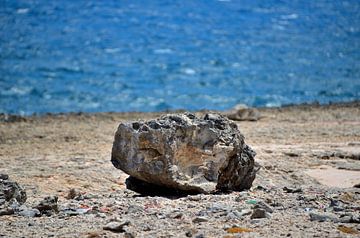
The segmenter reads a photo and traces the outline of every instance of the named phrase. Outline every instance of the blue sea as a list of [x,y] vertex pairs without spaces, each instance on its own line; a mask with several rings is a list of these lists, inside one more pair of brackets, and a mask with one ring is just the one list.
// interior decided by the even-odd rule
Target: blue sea
[[193,110],[206,109],[224,110],[241,103],[256,107],[281,105],[316,101],[321,103],[360,100],[360,0],[339,1],[319,0],[314,1],[294,0],[147,0],[109,0],[105,1],[89,0],[64,0],[60,1],[38,0],[0,0],[0,112],[24,115],[62,112],[139,111],[157,111],[181,109]]

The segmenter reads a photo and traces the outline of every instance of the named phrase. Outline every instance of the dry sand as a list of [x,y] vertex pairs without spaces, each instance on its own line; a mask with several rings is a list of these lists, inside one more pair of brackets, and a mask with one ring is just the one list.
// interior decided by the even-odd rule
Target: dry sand
[[[48,195],[55,195],[59,197],[60,214],[32,218],[13,215],[0,217],[0,237],[116,237],[120,236],[151,237],[285,237],[353,237],[360,236],[360,225],[356,219],[360,219],[360,189],[352,186],[360,183],[360,102],[324,106],[306,105],[259,109],[262,117],[259,121],[252,122],[246,121],[238,122],[239,129],[245,136],[245,141],[257,152],[256,161],[262,166],[250,191],[211,195],[195,195],[184,197],[144,197],[126,189],[124,183],[127,175],[112,166],[110,159],[113,137],[120,121],[155,118],[161,113],[111,113],[48,115],[39,117],[13,118],[0,117],[0,172],[8,175],[26,189],[28,198],[26,203],[30,208]],[[103,229],[104,225],[114,220],[131,222],[119,234]],[[267,218],[252,219],[251,215],[258,206],[264,203],[270,208]],[[77,189],[82,195],[78,200],[65,198],[71,188]],[[88,208],[88,213],[70,215],[66,212],[71,208]]]

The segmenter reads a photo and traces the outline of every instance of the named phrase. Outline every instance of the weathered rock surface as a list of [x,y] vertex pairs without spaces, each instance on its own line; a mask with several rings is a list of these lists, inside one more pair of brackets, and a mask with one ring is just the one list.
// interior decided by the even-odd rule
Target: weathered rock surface
[[[244,137],[238,129],[236,124],[217,114],[207,114],[201,119],[190,113],[185,114],[167,115],[157,119],[144,122],[121,123],[118,128],[113,145],[111,161],[115,167],[122,170],[137,180],[177,190],[207,193],[216,191],[241,190],[250,188],[255,177],[254,159],[255,153],[251,148],[244,143]],[[135,187],[130,185],[128,180],[128,188]]]
[[16,202],[20,204],[23,204],[26,200],[27,199],[25,190],[20,187],[17,182],[10,180],[8,175],[4,174],[0,174],[0,206],[3,206],[8,203],[9,204]]
[[258,121],[261,117],[260,113],[257,109],[253,108],[250,108],[243,104],[238,104],[233,108],[228,111],[225,111],[223,114],[227,117],[232,120],[241,121]]

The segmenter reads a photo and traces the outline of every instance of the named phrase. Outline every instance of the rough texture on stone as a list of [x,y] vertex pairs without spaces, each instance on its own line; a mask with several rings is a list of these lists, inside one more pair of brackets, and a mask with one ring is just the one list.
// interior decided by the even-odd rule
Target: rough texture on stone
[[202,118],[198,118],[188,112],[184,114],[167,115],[157,119],[144,122],[121,123],[118,128],[113,145],[111,160],[114,166],[140,181],[182,191],[208,193],[218,191],[241,190],[250,188],[255,177],[254,159],[255,153],[251,148],[244,143],[244,137],[238,129],[236,124],[217,114],[207,114]]
[[0,206],[5,204],[6,203],[11,203],[16,202],[20,204],[23,204],[26,200],[27,199],[25,190],[20,187],[17,182],[10,180],[8,175],[4,174],[0,174]]
[[253,108],[250,108],[243,104],[239,104],[235,106],[235,107],[228,111],[225,111],[223,114],[227,117],[232,120],[241,121],[258,121],[261,117],[260,113],[257,109]]

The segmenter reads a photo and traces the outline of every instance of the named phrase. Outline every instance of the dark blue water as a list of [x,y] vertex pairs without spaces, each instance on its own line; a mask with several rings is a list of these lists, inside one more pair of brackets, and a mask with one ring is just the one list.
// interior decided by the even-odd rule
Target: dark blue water
[[99,1],[95,0],[79,1],[70,0],[54,1],[43,0],[31,1],[0,0],[0,112],[22,114],[77,111],[95,112],[100,111],[156,111],[170,109],[226,109],[240,103],[256,106],[276,106],[285,104],[318,101],[322,103],[360,99],[360,0],[338,1],[269,0],[227,1],[201,0],[185,1],[164,0],[160,1]]

